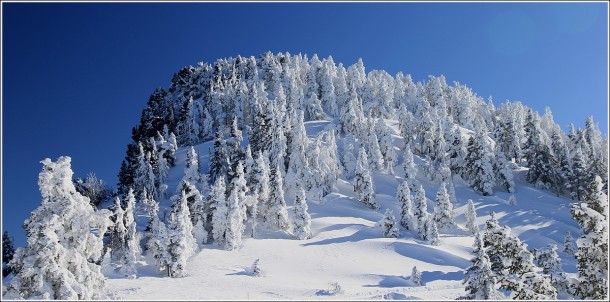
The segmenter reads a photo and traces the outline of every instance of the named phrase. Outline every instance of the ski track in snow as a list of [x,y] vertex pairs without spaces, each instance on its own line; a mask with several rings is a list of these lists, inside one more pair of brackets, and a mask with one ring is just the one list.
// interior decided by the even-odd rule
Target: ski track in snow
[[[375,225],[382,218],[386,208],[392,209],[395,216],[399,217],[400,207],[395,198],[396,188],[402,181],[402,177],[385,174],[373,174],[376,195],[381,208],[375,212],[355,200],[351,182],[339,179],[332,194],[326,195],[322,204],[308,199],[313,239],[297,240],[288,235],[269,229],[260,229],[254,239],[244,234],[243,247],[234,251],[226,251],[213,244],[204,245],[200,251],[188,261],[188,276],[181,278],[170,278],[157,271],[154,260],[144,256],[138,265],[138,279],[129,279],[108,275],[107,289],[119,299],[158,300],[274,300],[302,299],[331,300],[371,300],[454,299],[465,293],[461,283],[464,270],[469,266],[474,239],[466,229],[464,213],[468,199],[473,199],[477,213],[477,222],[482,230],[491,210],[495,211],[501,225],[510,225],[512,232],[532,248],[541,248],[552,242],[558,245],[563,268],[568,273],[576,273],[575,260],[561,252],[566,231],[579,234],[578,224],[571,218],[569,209],[572,201],[532,187],[524,181],[525,169],[515,171],[517,206],[510,206],[507,201],[511,194],[496,186],[493,197],[475,194],[459,177],[455,180],[456,202],[454,206],[456,228],[439,231],[441,246],[432,246],[420,240],[414,232],[400,228],[401,236],[397,238],[381,238],[381,228]],[[171,196],[182,176],[187,148],[181,148],[177,153],[176,167],[171,170],[168,179]],[[433,213],[433,201],[439,186],[420,175],[416,178],[424,187],[428,201],[428,212]],[[212,141],[195,146],[203,172],[208,170],[208,150],[212,150]],[[306,121],[307,135],[313,137],[328,125],[328,121]],[[409,279],[414,265],[422,272],[423,286],[414,286]],[[250,276],[250,266],[258,257],[263,274],[259,277]],[[330,295],[329,282],[339,282],[343,292]],[[394,170],[395,175],[402,175],[402,154]],[[144,231],[146,217],[139,217],[138,231]],[[287,193],[286,197],[290,215],[293,202]],[[169,200],[161,201],[161,209],[169,207]],[[394,131],[398,134],[397,123],[389,121]],[[415,162],[419,165],[424,161],[415,155]],[[395,137],[396,147],[402,139]]]

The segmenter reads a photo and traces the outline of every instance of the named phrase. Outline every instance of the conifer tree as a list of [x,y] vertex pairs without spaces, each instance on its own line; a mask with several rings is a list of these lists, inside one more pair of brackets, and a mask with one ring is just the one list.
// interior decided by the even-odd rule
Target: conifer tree
[[367,154],[364,148],[361,146],[359,153],[355,175],[354,180],[354,192],[356,193],[358,200],[367,206],[373,209],[378,209],[379,207],[376,200],[374,191],[373,184],[368,167],[368,163]]
[[182,277],[186,276],[186,262],[194,253],[197,247],[196,241],[192,234],[193,226],[191,222],[186,193],[183,189],[179,196],[174,196],[172,207],[167,224],[169,231],[169,243],[168,251],[170,256],[169,271],[169,275],[172,277]]
[[169,265],[171,260],[168,249],[170,243],[168,230],[164,222],[159,219],[158,213],[159,209],[156,204],[152,207],[151,214],[151,219],[147,228],[148,235],[147,233],[146,249],[148,254],[152,255],[155,260],[156,264],[160,271],[166,271],[169,277]]
[[579,281],[576,287],[575,294],[583,299],[597,299],[604,300],[608,298],[608,197],[603,191],[603,185],[600,177],[597,175],[587,188],[587,192],[582,203],[573,205],[571,211],[574,218],[581,227],[583,234],[577,241],[578,250],[575,255],[578,261],[577,265]]
[[576,252],[577,252],[577,248],[575,244],[574,239],[569,231],[568,231],[564,239],[564,245],[563,252],[564,252],[569,255],[574,256],[575,256]]
[[553,244],[548,244],[546,248],[538,251],[537,255],[535,255],[538,267],[542,268],[542,273],[547,275],[550,279],[552,286],[559,292],[564,294],[568,294],[570,290],[570,283],[565,272],[564,273],[561,267],[561,259],[557,253],[557,245]]
[[13,272],[12,268],[9,263],[13,258],[15,251],[13,243],[12,237],[9,236],[8,231],[4,231],[2,238],[2,273],[3,277],[6,277]]
[[293,209],[295,217],[293,224],[294,235],[301,240],[310,239],[312,235],[310,227],[311,227],[311,217],[308,212],[308,208],[306,199],[306,195],[304,190],[301,186],[297,186],[296,194]]
[[397,157],[396,152],[395,152],[390,128],[388,127],[383,119],[379,119],[375,125],[375,130],[379,139],[379,144],[381,153],[383,156],[384,163],[386,164],[386,169],[388,173],[393,174],[393,170],[395,163],[396,165]]
[[[27,245],[17,250],[11,263],[12,268],[16,273],[3,291],[2,299],[78,299],[85,300],[106,298],[104,277],[97,262],[101,260],[103,243],[102,236],[110,224],[108,210],[95,211],[88,200],[75,190],[72,180],[71,157],[61,156],[54,162],[47,158],[41,162],[43,166],[38,179],[38,183],[42,198],[41,205],[33,211],[24,224],[27,236]],[[97,236],[91,229],[98,229]]]
[[392,210],[388,209],[386,209],[384,216],[384,217],[379,223],[381,224],[382,230],[382,235],[387,238],[398,238],[400,235],[400,231],[399,231],[395,216],[393,214]]
[[125,234],[125,243],[121,256],[120,254],[119,262],[120,266],[119,271],[130,278],[134,278],[137,272],[136,267],[136,262],[140,253],[139,240],[139,236],[136,231],[136,224],[134,214],[134,209],[136,200],[132,189],[130,189],[125,199],[125,209],[123,217],[124,225],[126,231]]
[[227,218],[227,224],[228,224],[225,235],[225,250],[234,250],[241,246],[242,241],[242,237],[244,229],[245,212],[241,209],[242,200],[240,200],[241,195],[239,186],[232,186],[229,196],[227,200],[228,207]]
[[401,206],[401,214],[400,223],[405,229],[410,230],[414,229],[414,225],[415,219],[413,213],[413,204],[410,187],[409,183],[405,180],[399,186],[397,190],[397,199]]
[[404,177],[409,183],[412,187],[411,186],[412,190],[415,183],[415,178],[417,174],[417,167],[414,162],[412,150],[411,152],[411,147],[408,143],[405,149],[404,160],[403,165],[404,173],[405,173]]
[[465,213],[466,219],[466,227],[468,230],[474,234],[478,233],[479,229],[477,222],[476,223],[477,217],[476,210],[474,205],[472,199],[469,199]]
[[290,226],[284,195],[283,182],[283,178],[280,171],[280,167],[276,166],[272,173],[270,191],[269,202],[270,204],[268,221],[279,229],[283,231],[287,231]]
[[[125,249],[126,245],[127,229],[124,222],[124,218],[125,212],[122,206],[122,203],[119,197],[115,197],[113,207],[113,211],[114,223],[110,237],[110,241],[111,253],[113,260],[119,260],[124,254]],[[130,188],[129,190],[131,193],[132,191]]]
[[489,258],[483,246],[483,241],[481,236],[477,231],[475,234],[475,240],[473,253],[475,256],[470,260],[471,266],[466,270],[462,284],[466,285],[465,289],[468,293],[466,295],[459,298],[460,299],[473,300],[488,300],[501,299],[502,295],[496,290],[496,278],[492,270]]
[[224,139],[222,130],[218,130],[216,133],[214,143],[214,149],[210,156],[210,180],[215,182],[218,177],[227,177],[229,170],[230,166],[228,154],[228,149],[226,145],[226,141]]
[[267,219],[270,215],[270,199],[269,201],[270,193],[270,170],[269,165],[265,157],[261,151],[259,151],[256,158],[256,163],[254,169],[254,178],[255,180],[254,191],[257,192],[258,202],[258,209],[259,215],[263,218],[263,222],[267,222]]
[[416,266],[414,266],[412,270],[411,276],[410,279],[413,284],[417,286],[421,286],[422,284],[421,276],[421,272],[418,270]]
[[414,215],[417,220],[417,228],[420,239],[427,240],[429,239],[428,235],[430,234],[429,228],[430,224],[429,220],[431,219],[430,215],[427,210],[427,202],[424,189],[421,184],[416,191],[415,200],[415,210]]
[[140,197],[142,196],[142,192],[146,189],[146,191],[156,197],[157,196],[157,190],[155,176],[152,166],[150,162],[150,153],[146,153],[141,143],[138,143],[139,150],[139,154],[137,158],[137,165],[134,178],[134,194]]
[[436,195],[434,211],[434,220],[440,229],[446,229],[455,226],[453,215],[453,206],[446,188],[446,184],[442,183]]
[[480,129],[475,132],[475,135],[469,138],[467,148],[468,152],[464,164],[467,169],[465,172],[464,177],[473,188],[473,189],[484,196],[493,195],[493,187],[496,181],[494,176],[492,164],[492,155],[484,130]]
[[210,196],[211,207],[214,209],[212,219],[212,233],[214,241],[218,244],[225,243],[226,239],[226,231],[228,227],[228,223],[227,219],[229,210],[225,195],[226,189],[225,181],[224,177],[218,177],[215,182],[211,189]]
[[380,171],[383,169],[384,161],[383,156],[381,152],[377,136],[374,131],[374,127],[371,127],[371,130],[369,132],[367,144],[368,144],[369,156],[368,155],[369,167],[374,171]]

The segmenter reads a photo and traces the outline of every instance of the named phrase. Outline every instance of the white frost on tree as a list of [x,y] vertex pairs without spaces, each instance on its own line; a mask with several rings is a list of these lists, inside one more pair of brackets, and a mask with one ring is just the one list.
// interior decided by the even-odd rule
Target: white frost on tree
[[353,188],[357,196],[357,199],[365,205],[373,209],[379,209],[379,206],[376,200],[375,195],[372,179],[369,170],[367,154],[364,148],[361,146],[359,153],[356,169]]
[[301,240],[310,239],[312,235],[311,232],[311,217],[308,212],[308,208],[306,198],[306,193],[302,187],[298,186],[296,192],[293,210],[294,211],[295,219],[293,222],[293,230],[294,234],[297,238]]
[[72,180],[71,157],[61,156],[55,163],[47,158],[41,162],[43,166],[39,176],[38,183],[42,197],[41,205],[33,211],[24,224],[27,236],[26,246],[16,251],[11,265],[16,273],[3,293],[3,299],[36,299],[85,300],[106,298],[104,290],[105,284],[100,265],[96,264],[102,258],[102,237],[110,224],[109,219],[110,214],[108,210],[95,211],[86,198],[76,191]]
[[396,220],[395,216],[393,214],[392,210],[388,209],[386,209],[384,216],[384,218],[378,223],[381,225],[382,231],[382,235],[387,238],[398,238],[400,235],[399,229]]

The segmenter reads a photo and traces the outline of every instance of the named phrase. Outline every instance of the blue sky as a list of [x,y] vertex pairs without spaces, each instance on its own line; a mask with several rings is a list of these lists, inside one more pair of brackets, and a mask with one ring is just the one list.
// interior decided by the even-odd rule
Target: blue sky
[[130,130],[136,124],[150,94],[156,87],[168,87],[173,74],[185,65],[195,65],[198,61],[211,62],[221,57],[258,55],[266,51],[328,55],[347,66],[362,58],[367,70],[383,69],[392,74],[401,71],[412,75],[415,81],[427,79],[428,75],[444,74],[449,85],[458,80],[486,99],[491,94],[496,105],[506,100],[520,101],[542,113],[550,105],[556,121],[565,129],[569,122],[581,128],[587,116],[592,115],[604,133],[608,134],[608,3],[231,3],[26,3],[2,3],[3,56],[2,135],[2,228],[10,232],[19,246],[24,245],[25,239],[21,224],[40,203],[37,181],[41,159],[70,155],[75,177],[94,172],[114,187],[119,166],[130,138]]

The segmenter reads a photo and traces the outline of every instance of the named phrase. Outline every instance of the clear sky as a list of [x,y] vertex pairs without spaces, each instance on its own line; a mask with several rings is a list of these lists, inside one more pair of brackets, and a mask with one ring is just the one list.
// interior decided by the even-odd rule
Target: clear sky
[[367,70],[382,69],[393,75],[399,71],[411,75],[415,81],[427,79],[428,75],[444,74],[449,85],[456,81],[465,84],[486,99],[491,95],[496,106],[507,100],[520,101],[543,114],[545,106],[550,106],[556,120],[565,131],[568,122],[582,127],[587,116],[592,115],[604,134],[608,132],[608,3],[592,3],[224,3],[2,3],[2,84],[3,89],[2,102],[2,228],[12,234],[18,247],[25,244],[25,235],[21,228],[23,222],[40,203],[37,181],[42,159],[70,155],[75,177],[92,172],[115,187],[119,167],[130,139],[131,128],[135,126],[150,94],[158,87],[168,87],[173,74],[184,66],[237,55],[256,56],[267,51],[312,54],[317,53],[320,58],[332,55],[335,62],[349,66],[362,57]]

